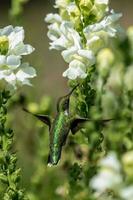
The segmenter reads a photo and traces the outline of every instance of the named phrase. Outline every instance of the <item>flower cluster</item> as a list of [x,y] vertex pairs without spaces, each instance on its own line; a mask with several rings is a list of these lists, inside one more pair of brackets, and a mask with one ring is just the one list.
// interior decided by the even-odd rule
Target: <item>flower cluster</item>
[[[133,151],[128,151],[130,152],[125,153],[122,158],[122,162],[121,164],[114,152],[110,152],[107,156],[99,161],[99,164],[100,170],[98,174],[94,176],[90,182],[90,186],[96,191],[95,196],[96,198],[101,199],[105,199],[103,198],[108,197],[108,193],[111,191],[112,191],[112,195],[114,195],[114,197],[118,197],[123,199],[124,200],[131,200],[133,195],[133,185],[131,184],[125,186],[124,177],[122,173],[122,169],[123,170],[128,174],[128,172],[131,172],[131,170],[133,163],[132,157],[133,155]],[[130,177],[132,177],[133,174],[130,173]],[[127,169],[128,167],[128,171]]]
[[18,27],[12,28],[14,27],[10,25],[2,29],[0,29],[0,81],[2,89],[8,88],[15,89],[20,86],[26,84],[26,85],[30,85],[30,81],[28,79],[36,76],[36,72],[34,68],[28,65],[30,64],[27,63],[23,63],[21,62],[22,58],[23,55],[27,55],[32,53],[35,50],[32,46],[27,44],[25,45],[23,41],[24,39],[24,31],[23,27]]
[[48,26],[49,31],[48,32],[48,36],[51,41],[50,44],[50,49],[60,50],[63,57],[65,61],[69,64],[69,68],[63,73],[63,76],[73,80],[77,78],[81,78],[82,79],[86,78],[87,74],[87,68],[95,64],[96,60],[96,55],[99,50],[104,47],[108,45],[109,39],[111,37],[115,37],[118,31],[119,31],[119,27],[116,22],[118,21],[122,14],[115,14],[113,10],[110,11],[108,7],[108,0],[94,0],[96,1],[88,0],[84,1],[80,0],[76,1],[64,0],[57,0],[55,7],[59,9],[60,14],[48,14],[44,20],[51,25]]

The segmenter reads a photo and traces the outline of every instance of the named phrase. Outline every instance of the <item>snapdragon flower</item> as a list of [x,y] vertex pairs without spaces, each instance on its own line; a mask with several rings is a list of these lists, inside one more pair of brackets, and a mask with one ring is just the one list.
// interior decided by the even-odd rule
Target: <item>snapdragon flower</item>
[[83,79],[86,78],[88,69],[91,66],[95,64],[95,58],[99,50],[107,46],[110,37],[116,37],[118,29],[117,22],[121,16],[121,14],[115,14],[113,10],[109,15],[108,0],[97,0],[93,1],[91,0],[81,1],[83,0],[70,2],[69,0],[57,0],[55,7],[59,8],[60,12],[61,13],[62,8],[66,12],[65,16],[61,14],[50,14],[46,15],[45,21],[50,24],[48,27],[48,36],[51,41],[50,44],[50,49],[55,49],[60,51],[65,61],[69,64],[69,68],[63,73],[63,76],[73,80],[79,78]]
[[31,85],[29,79],[34,77],[36,76],[36,72],[34,68],[28,65],[30,64],[26,63],[22,63],[22,56],[30,54],[34,51],[34,49],[31,45],[27,44],[24,44],[24,31],[23,27],[17,27],[13,28],[11,25],[4,28],[0,29],[0,80],[1,86],[4,85],[4,87],[12,89],[16,89],[21,86],[26,84],[27,85]]
[[94,189],[96,190],[97,194],[101,195],[101,194],[106,192],[108,190],[113,190],[111,189],[117,190],[115,189],[119,188],[122,183],[122,178],[120,172],[120,164],[116,156],[113,152],[111,152],[106,156],[108,157],[103,158],[99,163],[100,169],[99,173],[95,176],[93,177],[90,183],[90,186]]
[[133,198],[133,185],[129,186],[125,188],[123,188],[120,192],[120,197],[124,200],[132,200]]

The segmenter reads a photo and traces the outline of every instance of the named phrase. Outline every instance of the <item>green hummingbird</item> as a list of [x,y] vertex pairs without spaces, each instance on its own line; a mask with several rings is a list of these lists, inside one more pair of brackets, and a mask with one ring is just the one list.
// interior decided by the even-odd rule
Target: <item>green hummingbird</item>
[[[55,119],[51,119],[51,117],[47,115],[35,114],[34,114],[30,112],[26,109],[24,108],[25,111],[32,114],[44,123],[49,127],[49,138],[50,140],[49,145],[49,149],[48,164],[49,166],[53,165],[57,165],[61,157],[62,148],[65,144],[69,133],[71,129],[72,134],[74,134],[80,130],[82,127],[83,129],[83,124],[88,121],[93,121],[93,120],[86,118],[76,117],[72,116],[69,110],[69,105],[70,97],[73,92],[79,85],[78,83],[70,92],[70,93],[62,97],[60,97],[57,103],[57,113],[55,117]],[[99,120],[100,123],[102,123],[110,121],[112,119],[109,119],[105,120]]]

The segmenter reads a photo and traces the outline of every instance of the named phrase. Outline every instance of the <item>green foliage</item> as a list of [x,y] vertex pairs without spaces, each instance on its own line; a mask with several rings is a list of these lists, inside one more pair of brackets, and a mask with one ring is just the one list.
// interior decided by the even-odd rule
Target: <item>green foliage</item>
[[22,189],[20,189],[20,176],[21,170],[19,167],[17,170],[16,162],[17,164],[17,159],[16,154],[12,152],[13,142],[14,135],[13,131],[9,128],[6,127],[7,113],[7,104],[10,98],[10,93],[7,91],[2,91],[4,92],[0,92],[0,189],[2,190],[0,194],[1,198],[1,199],[6,200],[16,200],[14,199],[21,200],[26,199],[24,195],[24,193]]

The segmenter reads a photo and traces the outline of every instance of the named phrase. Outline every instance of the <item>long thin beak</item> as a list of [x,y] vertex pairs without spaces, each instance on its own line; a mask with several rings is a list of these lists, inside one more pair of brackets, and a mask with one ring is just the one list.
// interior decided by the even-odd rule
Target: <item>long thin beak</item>
[[80,84],[77,84],[65,97],[70,97],[74,91]]

